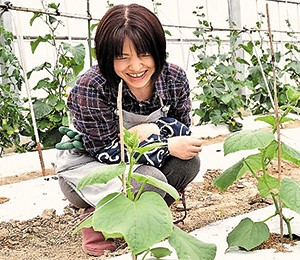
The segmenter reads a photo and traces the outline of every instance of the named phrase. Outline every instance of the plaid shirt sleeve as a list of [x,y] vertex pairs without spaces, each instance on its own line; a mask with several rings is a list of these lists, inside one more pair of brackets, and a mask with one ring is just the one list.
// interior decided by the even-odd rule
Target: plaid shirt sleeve
[[94,66],[82,76],[80,77],[70,93],[67,104],[74,117],[73,122],[75,128],[83,134],[83,144],[87,152],[94,156],[105,147],[109,145],[113,140],[117,138],[119,130],[118,127],[118,119],[113,111],[114,104],[112,104],[112,93],[105,93],[103,86],[105,84],[105,80],[101,75],[96,67]]

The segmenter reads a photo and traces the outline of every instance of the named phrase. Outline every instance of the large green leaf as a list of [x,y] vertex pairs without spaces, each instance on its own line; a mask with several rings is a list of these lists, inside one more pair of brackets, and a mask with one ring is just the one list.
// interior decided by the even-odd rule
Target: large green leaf
[[300,166],[300,152],[289,146],[282,142],[281,143],[281,158],[289,161],[294,163],[299,166]]
[[263,197],[267,197],[267,196],[271,195],[269,191],[273,189],[277,189],[278,191],[278,179],[271,176],[267,174],[263,174],[261,178],[259,180],[257,187],[259,191],[261,196]]
[[239,132],[236,132],[227,137],[224,143],[224,155],[225,155],[239,151],[246,150],[250,150],[258,148],[265,148],[275,139],[273,134],[269,131],[264,129],[259,129],[261,130],[243,130]]
[[279,195],[282,201],[287,207],[296,212],[299,214],[300,214],[300,186],[298,182],[294,180],[286,178],[284,178],[281,183],[279,190]]
[[132,173],[131,177],[132,176],[135,179],[140,182],[144,182],[147,181],[147,183],[155,186],[165,191],[171,195],[175,200],[179,200],[180,198],[180,197],[177,191],[174,187],[167,183],[161,181],[151,176],[144,175],[136,173]]
[[90,172],[85,176],[81,179],[77,185],[78,190],[83,188],[84,187],[96,184],[106,183],[118,176],[125,173],[126,167],[126,163],[122,162],[119,164],[103,166],[97,168]]
[[172,234],[169,238],[169,242],[171,246],[175,249],[178,257],[178,259],[191,260],[212,260],[215,258],[216,252],[217,249],[215,244],[207,243],[205,243],[190,235],[178,228],[178,227],[174,226],[174,229]]
[[224,172],[213,180],[213,184],[219,189],[222,191],[226,189],[233,183],[240,178],[247,172],[250,171],[249,166],[248,168],[248,164],[254,172],[261,169],[262,167],[261,163],[262,155],[261,153],[258,154],[251,155],[246,158],[247,159],[242,159],[232,166],[224,171]]
[[255,247],[259,245],[263,242],[269,238],[269,229],[267,225],[265,223],[261,222],[254,222],[250,219],[249,218],[245,218],[230,232],[227,238],[228,249],[227,247],[226,252],[230,247],[234,246],[238,246],[243,248],[247,250],[250,250]]
[[173,225],[171,212],[161,196],[154,192],[144,192],[138,201],[134,202],[130,200],[123,194],[117,195],[116,193],[108,195],[97,204],[93,219],[93,226],[96,231],[101,231],[108,235],[117,233],[122,234],[133,254],[139,254],[167,237],[171,236]]

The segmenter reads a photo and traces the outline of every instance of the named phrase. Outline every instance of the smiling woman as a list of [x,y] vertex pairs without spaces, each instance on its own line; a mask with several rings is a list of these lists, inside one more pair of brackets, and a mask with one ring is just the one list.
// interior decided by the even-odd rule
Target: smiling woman
[[[80,77],[72,89],[68,98],[68,106],[74,117],[72,126],[82,135],[83,149],[76,149],[59,151],[56,166],[61,189],[70,202],[81,208],[85,208],[84,213],[93,212],[98,202],[109,194],[122,191],[122,184],[117,177],[107,183],[89,186],[77,191],[76,187],[80,180],[94,169],[111,164],[118,164],[121,160],[120,131],[117,99],[119,82],[123,80],[122,106],[123,126],[132,134],[137,133],[140,148],[150,144],[162,143],[166,144],[143,153],[140,157],[136,154],[137,163],[134,168],[134,172],[150,176],[170,184],[178,191],[183,192],[185,188],[195,177],[199,173],[200,161],[198,154],[201,150],[203,141],[199,138],[192,136],[189,129],[191,122],[190,114],[191,110],[190,89],[186,74],[179,66],[166,62],[166,43],[164,31],[157,17],[150,11],[144,7],[136,4],[126,5],[117,5],[108,10],[98,25],[95,37],[95,48],[98,64],[92,67]],[[116,247],[113,241],[105,241],[101,232],[96,232],[89,228],[83,228],[83,249],[86,253],[94,255],[102,255],[105,249],[114,250]],[[143,191],[154,191],[164,198],[167,205],[171,205],[175,200],[159,188],[146,184]],[[133,180],[130,185],[133,194],[137,193],[142,184]],[[70,139],[70,134],[76,136],[76,132],[71,130],[66,133]],[[129,156],[125,149],[125,162],[129,163]]]

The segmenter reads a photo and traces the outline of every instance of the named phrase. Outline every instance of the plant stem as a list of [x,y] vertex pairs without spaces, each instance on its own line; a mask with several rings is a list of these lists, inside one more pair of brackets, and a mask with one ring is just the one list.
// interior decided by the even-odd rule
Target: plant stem
[[[119,119],[120,138],[121,162],[122,160],[124,163],[124,156],[125,158],[124,151],[124,136],[123,127],[122,108],[122,94],[123,80],[121,79],[118,90],[118,96],[117,101],[118,101]],[[125,173],[122,174],[123,193],[126,195],[127,191],[126,186],[126,180]]]
[[[274,98],[275,108],[274,106],[275,112],[277,131],[278,151],[278,185],[280,188],[281,180],[281,141],[280,130],[278,112],[277,88],[276,83],[275,59],[272,38],[270,21],[268,4],[266,4],[267,16],[268,27],[270,44],[271,50],[272,63],[273,73],[273,80]],[[280,221],[280,227],[281,241],[283,241],[283,227],[282,208],[282,204],[280,198],[278,198],[279,207]]]
[[144,182],[143,183],[137,195],[136,196],[135,200],[133,201],[136,202],[137,201],[141,194],[148,180],[147,180]]

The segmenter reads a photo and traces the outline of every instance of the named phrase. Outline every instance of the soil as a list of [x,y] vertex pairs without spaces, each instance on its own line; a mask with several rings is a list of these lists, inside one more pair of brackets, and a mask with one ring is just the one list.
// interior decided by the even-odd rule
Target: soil
[[[95,257],[87,255],[82,251],[81,246],[82,240],[80,232],[72,236],[72,231],[78,224],[81,211],[70,204],[65,209],[63,215],[57,215],[54,209],[48,209],[44,211],[42,215],[26,221],[17,221],[11,220],[7,222],[0,222],[0,260],[15,260],[26,259],[30,260],[53,259],[108,259],[129,252],[123,239],[116,239],[118,249],[114,252],[106,252],[106,254],[100,257]],[[183,223],[179,224],[181,229],[188,232],[201,228],[214,222],[256,210],[271,205],[273,201],[269,198],[261,198],[256,188],[257,180],[248,173],[226,190],[222,192],[212,185],[212,180],[222,172],[217,169],[211,169],[206,172],[204,176],[204,181],[200,183],[192,183],[186,188],[185,197],[187,209],[187,216]],[[40,171],[28,173],[4,178],[0,179],[0,185],[9,184],[43,176]],[[300,182],[300,167],[286,161],[282,161],[282,172],[284,176],[291,178]],[[270,238],[257,248],[256,250],[267,248],[274,248],[278,251],[287,251],[285,245],[280,242],[277,234],[270,234]],[[175,203],[171,206],[171,210],[174,220],[181,219],[184,215],[184,209],[181,201]],[[218,136],[217,138],[205,138],[205,145],[224,141],[225,136]],[[276,176],[277,172],[277,163],[275,159],[270,165],[269,170],[270,174]],[[2,197],[0,193],[0,204],[5,203],[10,199]],[[55,174],[54,169],[47,169],[47,175],[51,175]],[[289,243],[289,239],[285,242]]]

